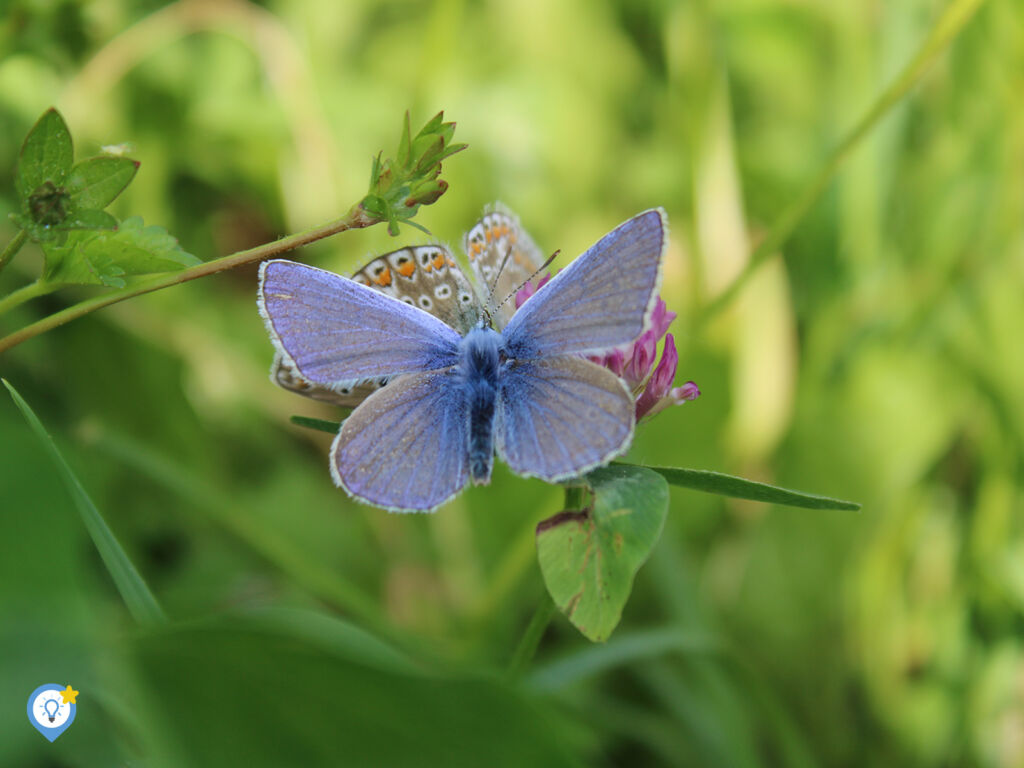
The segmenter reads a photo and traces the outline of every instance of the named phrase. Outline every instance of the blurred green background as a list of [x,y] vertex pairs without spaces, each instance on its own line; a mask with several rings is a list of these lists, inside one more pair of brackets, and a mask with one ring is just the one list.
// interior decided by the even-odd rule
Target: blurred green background
[[[72,127],[78,159],[126,142],[142,170],[112,212],[164,225],[199,258],[212,258],[335,218],[364,194],[372,154],[393,151],[405,109],[419,125],[442,108],[470,149],[445,163],[450,192],[416,219],[452,244],[496,198],[516,210],[542,249],[572,256],[639,209],[664,205],[673,226],[663,295],[678,312],[679,382],[697,380],[704,395],[641,428],[629,458],[639,462],[715,469],[863,502],[860,514],[772,507],[673,489],[668,524],[609,643],[595,647],[557,617],[523,681],[509,685],[501,675],[544,592],[533,549],[533,526],[560,509],[560,490],[498,470],[492,486],[470,490],[433,516],[397,516],[351,503],[330,484],[326,436],[289,425],[290,413],[333,418],[332,410],[279,391],[266,379],[272,351],[255,308],[256,268],[242,269],[125,302],[25,343],[0,357],[0,370],[34,406],[174,622],[166,631],[133,626],[52,464],[5,393],[0,398],[0,766],[379,765],[1024,766],[1024,10],[1017,0],[988,0],[913,91],[862,141],[781,251],[726,310],[705,323],[707,304],[741,271],[749,252],[924,40],[947,0],[854,1],[794,0],[432,2],[3,0],[0,25],[0,244],[12,237],[13,169],[21,139],[42,111],[55,104]],[[381,226],[323,241],[297,257],[342,272],[377,252],[425,239],[408,227],[396,241]],[[51,746],[26,723],[25,697],[45,681],[80,689],[76,724]],[[70,290],[25,305],[1,320],[5,333],[89,294]],[[38,275],[41,255],[29,246],[0,277],[2,294]]]

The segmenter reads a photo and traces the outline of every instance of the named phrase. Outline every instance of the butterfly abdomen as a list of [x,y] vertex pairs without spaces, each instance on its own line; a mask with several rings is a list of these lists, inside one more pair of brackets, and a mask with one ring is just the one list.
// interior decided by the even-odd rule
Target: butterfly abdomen
[[468,453],[470,474],[474,483],[481,484],[489,481],[493,464],[494,448],[494,421],[497,398],[498,378],[502,340],[500,335],[491,328],[476,327],[463,338],[460,348],[460,358],[459,371],[465,391],[468,408]]

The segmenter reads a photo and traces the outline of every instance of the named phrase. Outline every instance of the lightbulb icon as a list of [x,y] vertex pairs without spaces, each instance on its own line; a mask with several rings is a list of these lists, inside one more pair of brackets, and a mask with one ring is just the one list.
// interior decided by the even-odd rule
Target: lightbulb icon
[[74,721],[77,707],[75,698],[80,694],[69,685],[46,684],[38,687],[30,694],[27,704],[27,713],[30,723],[48,740],[52,742],[66,730]]

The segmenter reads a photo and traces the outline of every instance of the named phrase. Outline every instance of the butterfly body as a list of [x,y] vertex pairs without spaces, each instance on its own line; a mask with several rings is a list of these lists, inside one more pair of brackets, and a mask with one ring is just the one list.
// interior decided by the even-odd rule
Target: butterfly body
[[471,480],[476,484],[483,484],[489,481],[493,463],[494,449],[494,425],[499,389],[499,379],[503,365],[507,365],[511,361],[503,361],[504,341],[500,334],[488,326],[482,324],[470,330],[459,344],[460,361],[458,367],[459,384],[466,400],[468,413],[468,454]]
[[[660,208],[635,216],[608,234],[558,274],[517,311],[494,292],[494,285],[515,285],[502,270],[528,276],[541,260],[530,240],[507,215],[495,211],[471,232],[469,256],[479,283],[475,302],[465,301],[467,280],[439,246],[405,249],[375,260],[352,280],[294,262],[275,260],[262,264],[259,307],[277,352],[273,380],[310,397],[360,397],[331,446],[331,472],[336,483],[356,499],[395,511],[429,511],[455,496],[467,483],[488,483],[496,453],[517,474],[557,482],[579,476],[628,450],[635,424],[633,394],[619,376],[583,357],[633,342],[642,333],[654,309],[668,224]],[[419,276],[430,262],[430,282]],[[467,328],[466,317],[478,318]]]

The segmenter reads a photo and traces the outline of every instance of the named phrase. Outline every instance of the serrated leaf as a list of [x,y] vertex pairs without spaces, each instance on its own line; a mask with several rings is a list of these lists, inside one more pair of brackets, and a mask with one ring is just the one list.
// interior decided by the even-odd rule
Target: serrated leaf
[[540,568],[549,593],[556,604],[587,639],[598,642],[606,640],[619,622],[637,570],[647,558],[661,534],[668,510],[668,488],[665,479],[655,472],[641,467],[615,465],[594,471],[585,478],[595,494],[592,508],[583,512],[565,511],[539,524],[537,528],[537,543]]
[[[859,503],[797,491],[708,470],[651,466],[647,468],[661,474],[670,484],[692,489],[731,497],[795,507],[828,510],[826,509],[857,511],[862,507]],[[637,466],[617,462],[616,466]]]
[[173,271],[200,263],[198,259],[180,248],[176,239],[159,226],[144,226],[141,217],[133,217],[121,222],[117,230],[109,232],[70,232],[63,245],[44,247],[47,264],[45,278],[52,282],[82,284],[101,284],[113,287],[125,286],[124,276]]
[[83,209],[102,209],[109,205],[129,184],[138,170],[139,163],[126,157],[110,156],[101,156],[89,159],[75,165],[68,175],[65,187],[75,207]]
[[17,188],[23,201],[27,201],[32,192],[48,181],[58,187],[62,185],[72,165],[73,157],[72,139],[66,123],[58,112],[51,108],[42,115],[26,137],[19,154],[17,172]]

